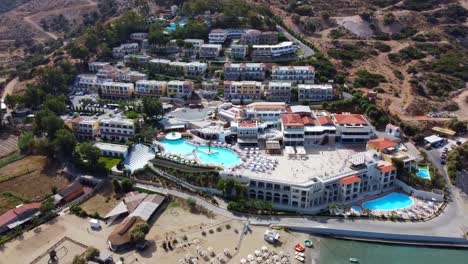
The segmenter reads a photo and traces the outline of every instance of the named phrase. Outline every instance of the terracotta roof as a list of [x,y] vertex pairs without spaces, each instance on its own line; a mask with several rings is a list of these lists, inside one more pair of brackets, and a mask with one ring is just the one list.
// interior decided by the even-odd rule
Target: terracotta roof
[[282,104],[258,104],[251,107],[254,109],[285,109],[286,107],[286,105]]
[[391,124],[387,124],[386,128],[387,127],[393,129],[399,128],[395,125]]
[[73,200],[79,196],[84,193],[83,186],[82,184],[77,181],[74,182],[65,188],[58,192],[59,195],[63,197],[64,200],[68,202]]
[[41,207],[41,203],[32,203],[30,204],[24,204],[16,208],[9,210],[0,216],[0,226],[3,226],[12,222],[18,217],[30,210],[37,210]]
[[288,126],[304,126],[303,121],[300,115],[298,114],[283,114],[282,113],[281,118],[283,125]]
[[302,119],[303,124],[306,125],[315,125],[315,123],[314,119],[310,118],[312,117],[307,116],[303,116]]
[[397,169],[396,168],[394,165],[381,165],[383,166],[379,166],[378,169],[382,172],[386,173]]
[[247,128],[248,127],[256,127],[256,124],[255,123],[247,122],[241,122],[240,124],[239,122],[239,127]]
[[318,121],[320,125],[324,126],[325,125],[334,125],[333,121],[332,120],[329,116],[319,116],[321,117],[317,117],[317,121]]
[[368,144],[376,148],[380,151],[382,151],[388,148],[397,146],[397,143],[386,138],[377,138],[379,139],[370,140],[369,139]]
[[78,123],[84,120],[84,117],[77,117],[75,118],[69,122],[73,123]]
[[353,176],[350,176],[340,179],[340,183],[344,185],[347,185],[352,184],[356,182],[361,181],[361,178],[360,177],[356,175],[351,175]]
[[368,124],[360,114],[335,114],[334,117],[337,123],[340,124]]

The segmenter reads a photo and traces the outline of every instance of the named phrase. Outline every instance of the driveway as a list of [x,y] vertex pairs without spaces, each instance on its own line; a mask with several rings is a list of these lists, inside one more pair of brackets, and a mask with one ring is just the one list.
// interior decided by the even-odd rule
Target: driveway
[[277,25],[276,28],[276,30],[284,35],[290,41],[299,43],[299,47],[304,51],[304,54],[299,57],[303,58],[306,58],[314,55],[315,54],[314,50],[300,41],[289,33],[283,28],[282,27]]

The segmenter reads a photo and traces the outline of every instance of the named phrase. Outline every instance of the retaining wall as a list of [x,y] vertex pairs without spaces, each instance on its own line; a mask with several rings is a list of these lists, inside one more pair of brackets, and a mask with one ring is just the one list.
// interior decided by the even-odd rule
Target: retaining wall
[[425,200],[434,200],[439,202],[443,202],[444,200],[444,195],[426,191],[418,190],[410,186],[399,180],[396,180],[396,185],[398,186],[404,191],[411,194],[416,197]]

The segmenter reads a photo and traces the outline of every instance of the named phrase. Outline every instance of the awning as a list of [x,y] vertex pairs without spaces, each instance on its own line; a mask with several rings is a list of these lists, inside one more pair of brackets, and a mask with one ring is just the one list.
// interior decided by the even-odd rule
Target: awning
[[245,144],[258,143],[258,139],[252,138],[238,138],[238,143],[243,144]]
[[164,129],[166,130],[175,129],[184,129],[185,127],[185,125],[175,124],[167,124],[169,125],[164,125]]

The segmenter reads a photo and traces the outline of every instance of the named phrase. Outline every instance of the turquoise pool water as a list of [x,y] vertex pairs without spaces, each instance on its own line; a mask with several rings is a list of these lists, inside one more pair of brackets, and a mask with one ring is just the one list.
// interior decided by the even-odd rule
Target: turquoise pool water
[[171,22],[169,26],[167,27],[166,28],[166,32],[170,33],[171,32],[176,29],[177,26],[182,27],[186,26],[185,25],[185,22],[179,22],[177,23]]
[[372,210],[395,210],[405,208],[410,206],[414,203],[413,202],[412,198],[404,194],[398,193],[392,193],[380,198],[366,202],[362,204],[363,207]]
[[351,208],[355,211],[361,213],[362,212],[362,208],[359,206],[352,206]]
[[416,174],[417,176],[425,179],[429,179],[429,180],[431,179],[430,174],[428,167],[418,167],[418,172]]
[[[197,157],[203,162],[209,164],[221,165],[225,167],[231,167],[236,165],[240,163],[241,159],[235,153],[230,150],[223,148],[215,147],[211,147],[211,151],[217,153],[207,154],[208,146],[200,146],[196,151]],[[165,152],[178,155],[188,155],[194,151],[195,145],[188,143],[183,139],[175,140],[165,140],[165,139],[160,142],[164,145]]]

